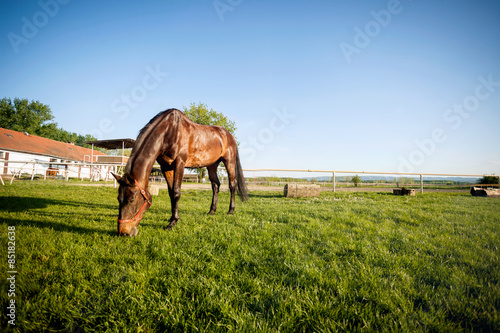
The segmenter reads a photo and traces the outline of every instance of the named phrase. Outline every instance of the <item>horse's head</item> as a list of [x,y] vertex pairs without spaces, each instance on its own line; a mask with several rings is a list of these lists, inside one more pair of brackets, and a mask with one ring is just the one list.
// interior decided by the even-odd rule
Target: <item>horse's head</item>
[[118,225],[118,231],[119,235],[130,236],[136,236],[138,233],[138,225],[146,210],[152,205],[151,196],[147,189],[143,189],[136,180],[131,177],[130,175],[126,174],[123,177],[113,174],[119,184],[118,197],[119,206]]

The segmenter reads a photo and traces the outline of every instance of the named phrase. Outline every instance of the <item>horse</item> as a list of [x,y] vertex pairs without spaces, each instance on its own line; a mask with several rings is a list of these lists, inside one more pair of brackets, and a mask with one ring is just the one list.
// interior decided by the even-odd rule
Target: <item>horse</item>
[[196,168],[207,167],[213,193],[211,205],[208,214],[212,215],[216,212],[220,182],[217,175],[217,171],[220,161],[224,163],[229,178],[230,202],[228,214],[233,215],[235,208],[235,191],[243,201],[248,200],[247,190],[241,165],[236,141],[229,131],[219,126],[203,125],[192,122],[184,113],[176,109],[169,109],[157,114],[140,132],[134,145],[123,176],[113,175],[119,184],[118,195],[119,208],[118,223],[118,235],[133,236],[138,235],[138,226],[145,213],[152,205],[152,197],[148,190],[149,176],[156,160],[166,180],[170,197],[172,214],[166,229],[171,230],[176,224],[179,219],[178,205],[181,194],[181,186],[185,167]]

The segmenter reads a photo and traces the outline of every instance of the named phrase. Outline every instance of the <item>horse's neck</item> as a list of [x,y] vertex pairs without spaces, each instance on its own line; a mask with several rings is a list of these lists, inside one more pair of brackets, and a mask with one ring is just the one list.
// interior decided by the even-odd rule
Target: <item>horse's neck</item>
[[129,162],[126,168],[126,172],[133,176],[141,185],[147,186],[148,180],[155,161],[160,154],[162,150],[167,149],[164,145],[165,139],[165,135],[170,135],[168,142],[176,142],[175,137],[178,133],[179,122],[183,115],[181,112],[167,112],[158,115],[162,115],[158,119],[154,118],[152,123],[151,123],[141,131],[140,137],[134,146]]
[[147,187],[149,180],[149,176],[153,167],[154,163],[159,153],[153,148],[158,146],[155,144],[148,144],[143,148],[141,147],[133,152],[131,157],[129,161],[130,165],[128,172],[141,186]]

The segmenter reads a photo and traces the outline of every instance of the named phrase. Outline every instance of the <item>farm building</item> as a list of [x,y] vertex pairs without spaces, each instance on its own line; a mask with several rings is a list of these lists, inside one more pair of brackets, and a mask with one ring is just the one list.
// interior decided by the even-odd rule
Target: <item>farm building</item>
[[83,165],[82,162],[93,163],[98,162],[98,158],[106,155],[101,152],[67,143],[60,142],[27,133],[23,133],[11,130],[0,128],[0,174],[5,175],[18,175],[22,173],[27,173],[33,175],[73,177],[84,178],[91,178],[97,175],[97,179],[102,178],[109,173],[109,170],[103,170],[101,166],[92,166],[89,164]]

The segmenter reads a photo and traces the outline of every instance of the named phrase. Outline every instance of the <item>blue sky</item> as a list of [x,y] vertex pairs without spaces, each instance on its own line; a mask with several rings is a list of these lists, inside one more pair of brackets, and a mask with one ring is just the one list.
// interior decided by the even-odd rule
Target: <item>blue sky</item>
[[204,1],[93,1],[59,0],[19,1],[0,1],[0,97],[33,99],[49,105],[60,127],[81,134],[90,133],[101,139],[136,137],[139,130],[157,113],[168,108],[181,108],[193,102],[203,102],[236,122],[243,168],[272,168],[441,173],[500,174],[500,2],[451,0],[317,1],[210,0]]

